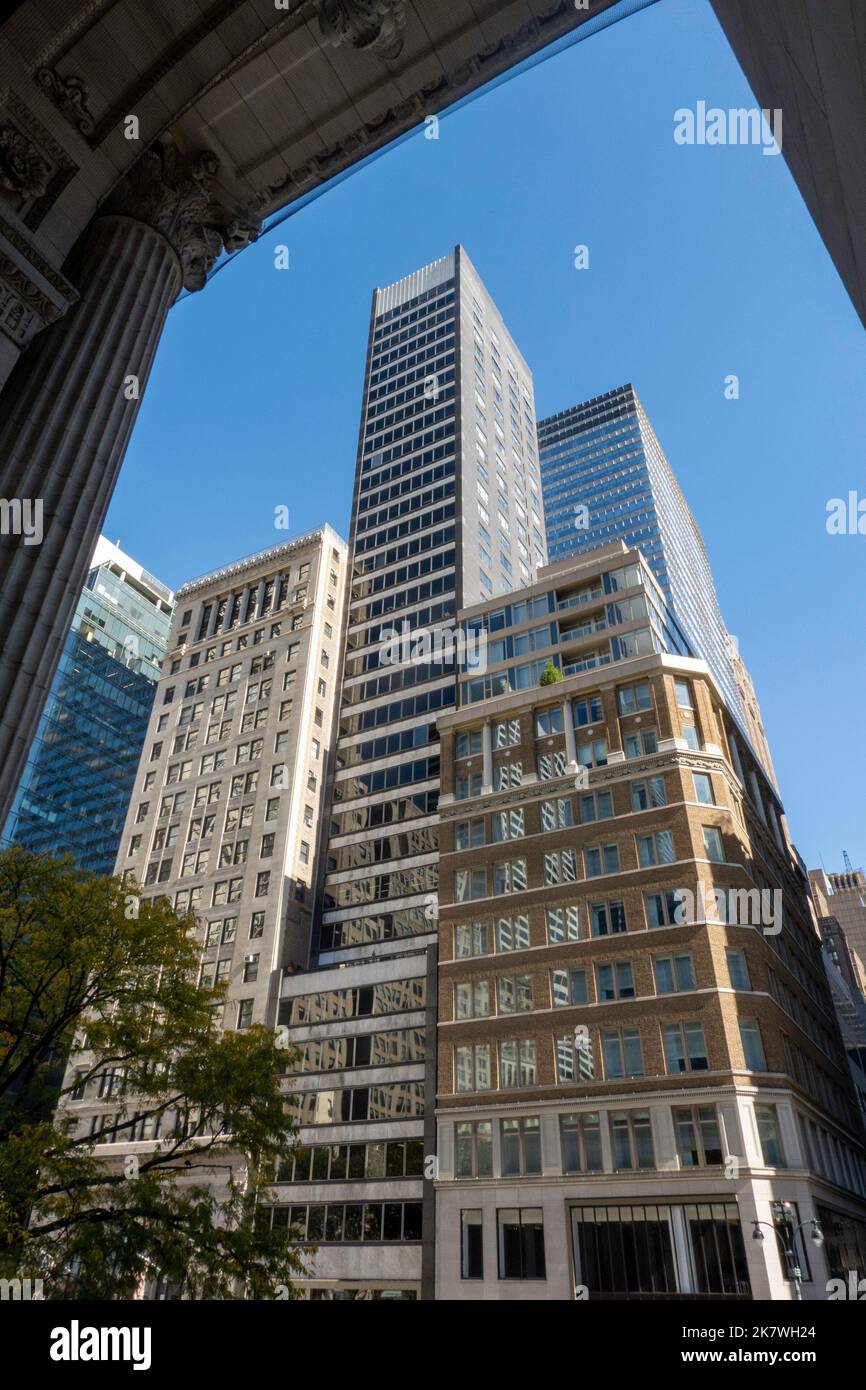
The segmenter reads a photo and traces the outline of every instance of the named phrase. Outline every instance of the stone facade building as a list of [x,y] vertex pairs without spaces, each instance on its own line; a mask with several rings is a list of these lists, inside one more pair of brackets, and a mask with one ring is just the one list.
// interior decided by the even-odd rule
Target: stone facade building
[[[739,734],[706,663],[671,647],[661,591],[639,553],[618,543],[542,570],[533,586],[462,612],[463,626],[488,634],[488,671],[462,679],[460,708],[439,717],[441,750],[437,1128],[437,1298],[551,1299],[654,1296],[791,1297],[796,1262],[806,1297],[823,1297],[827,1275],[844,1272],[852,1249],[866,1256],[866,1173],[856,1105],[810,912],[806,876],[788,839],[778,794]],[[519,654],[531,632],[540,661],[549,655],[565,679],[546,685],[521,679]]]
[[[283,978],[306,963],[319,826],[339,676],[340,627],[347,567],[345,542],[327,526],[186,583],[178,592],[167,653],[126,818],[116,869],[146,897],[167,896],[179,913],[194,912],[200,923],[200,983],[227,982],[222,1024],[237,1030],[259,1023],[275,1028]],[[115,1157],[128,1135],[110,1131],[123,1079],[102,1076],[68,1104],[81,1133],[107,1137],[96,1153]],[[150,1130],[121,1147],[134,1152],[161,1136]]]

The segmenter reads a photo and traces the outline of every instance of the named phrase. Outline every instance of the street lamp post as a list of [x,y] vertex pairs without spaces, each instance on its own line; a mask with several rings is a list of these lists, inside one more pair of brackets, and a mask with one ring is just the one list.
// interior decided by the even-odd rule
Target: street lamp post
[[753,1239],[761,1241],[765,1239],[761,1227],[766,1226],[773,1230],[778,1240],[784,1256],[787,1273],[794,1286],[796,1300],[802,1301],[802,1271],[798,1263],[796,1252],[794,1247],[796,1235],[806,1227],[810,1227],[810,1237],[816,1248],[820,1248],[824,1241],[823,1231],[817,1218],[810,1218],[794,1226],[790,1219],[795,1209],[791,1201],[780,1201],[772,1203],[772,1209],[777,1222],[783,1221],[789,1236],[784,1235],[778,1224],[753,1220]]

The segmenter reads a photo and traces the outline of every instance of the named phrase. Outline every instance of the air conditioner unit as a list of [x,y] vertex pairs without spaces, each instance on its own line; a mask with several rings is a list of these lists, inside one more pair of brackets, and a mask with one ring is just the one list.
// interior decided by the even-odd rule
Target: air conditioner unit
[[244,964],[253,964],[256,960],[256,956],[253,954],[247,954],[244,958]]

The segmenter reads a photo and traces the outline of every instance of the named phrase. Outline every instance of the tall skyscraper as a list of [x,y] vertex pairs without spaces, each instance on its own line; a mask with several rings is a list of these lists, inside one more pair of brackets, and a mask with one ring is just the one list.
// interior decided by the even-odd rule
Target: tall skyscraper
[[[735,725],[708,662],[681,650],[662,590],[640,552],[617,541],[544,568],[526,590],[466,608],[460,618],[471,632],[488,633],[488,672],[460,679],[460,707],[441,714],[436,1243],[437,1299],[518,1301],[614,1298],[794,1298],[825,1299],[829,1277],[846,1279],[853,1253],[866,1253],[866,1170],[859,1113],[810,911],[806,875],[785,831],[779,795]],[[545,685],[520,677],[527,641],[564,674]]]
[[630,546],[638,546],[653,569],[696,655],[707,661],[731,711],[747,736],[750,732],[732,657],[731,641],[719,608],[713,578],[703,538],[633,386],[625,385],[541,420],[538,432],[549,556],[553,560],[584,553],[617,537]]
[[[352,566],[335,776],[317,941],[309,973],[285,980],[281,1016],[295,1040],[305,1042],[320,1099],[301,1138],[306,1146],[282,1195],[318,1247],[311,1297],[432,1297],[433,1189],[422,1165],[434,1152],[435,1056],[435,963],[439,765],[437,715],[455,705],[456,671],[452,656],[423,640],[453,629],[458,607],[528,582],[546,558],[531,373],[463,248],[373,294],[351,529]],[[393,631],[404,636],[407,648],[395,662],[384,650]]]
[[17,843],[35,853],[72,854],[80,867],[102,875],[112,873],[168,638],[174,594],[106,538],[100,537],[63,651],[3,835],[4,843]]

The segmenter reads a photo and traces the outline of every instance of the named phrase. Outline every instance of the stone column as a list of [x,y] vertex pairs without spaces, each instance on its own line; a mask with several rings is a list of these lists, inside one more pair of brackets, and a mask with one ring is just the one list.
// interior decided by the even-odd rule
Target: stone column
[[4,822],[44,703],[103,522],[168,311],[180,288],[199,289],[223,244],[233,249],[255,233],[239,219],[223,231],[210,194],[218,163],[210,153],[184,163],[172,144],[149,149],[98,214],[73,255],[74,277],[81,297],[63,318],[39,335],[16,368],[3,395],[4,418],[0,432],[0,489],[4,498],[28,503],[42,531],[0,537],[0,822]]

